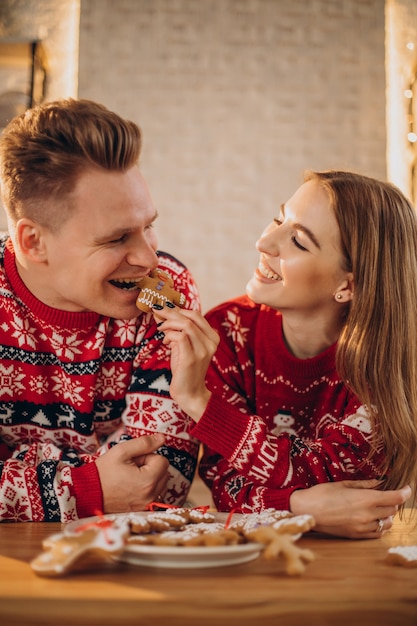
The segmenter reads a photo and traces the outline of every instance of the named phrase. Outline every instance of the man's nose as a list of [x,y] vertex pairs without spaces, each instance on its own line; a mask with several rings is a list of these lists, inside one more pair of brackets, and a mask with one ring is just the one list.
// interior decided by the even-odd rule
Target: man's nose
[[144,239],[140,242],[132,242],[132,245],[127,254],[126,259],[129,265],[145,267],[151,269],[155,269],[158,265],[159,261],[154,246]]

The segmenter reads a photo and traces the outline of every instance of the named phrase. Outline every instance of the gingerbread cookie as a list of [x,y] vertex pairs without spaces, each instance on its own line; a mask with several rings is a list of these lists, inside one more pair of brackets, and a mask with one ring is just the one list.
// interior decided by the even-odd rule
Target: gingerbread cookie
[[133,514],[128,517],[128,520],[131,533],[135,534],[142,534],[147,533],[151,531],[151,525],[147,518],[142,515],[138,514]]
[[314,556],[310,550],[298,548],[295,544],[296,540],[305,532],[311,531],[315,524],[315,519],[310,515],[294,515],[290,512],[272,509],[268,509],[260,513],[245,514],[235,522],[231,522],[229,528],[239,531],[247,541],[259,542],[264,545],[263,557],[268,560],[275,560],[282,555],[285,561],[287,575],[297,575],[305,572],[305,563],[313,560]]
[[131,532],[134,534],[143,534],[147,533],[168,531],[177,528],[181,528],[188,523],[189,517],[189,512],[185,509],[173,509],[161,512],[154,512],[145,516],[138,514],[129,516],[129,521]]
[[311,515],[305,514],[303,515],[295,515],[291,517],[286,517],[277,521],[272,524],[272,528],[279,533],[287,533],[297,535],[301,533],[309,532],[315,525],[315,520]]
[[155,545],[180,546],[206,546],[235,545],[239,543],[243,543],[243,538],[235,531],[225,529],[224,524],[211,522],[207,523],[195,523],[188,525],[182,530],[164,532],[150,537],[150,542]]
[[289,519],[293,520],[294,518],[293,514],[289,511],[269,508],[259,513],[249,513],[240,515],[236,520],[232,516],[229,528],[238,529],[242,532],[254,527],[276,524],[275,523],[285,519]]
[[31,562],[31,566],[37,575],[50,577],[63,575],[81,565],[85,565],[90,561],[94,562],[116,556],[122,553],[125,547],[129,531],[128,524],[122,520],[116,522],[103,518],[95,522],[87,523],[72,534],[57,533],[46,539],[42,544],[44,551]]
[[173,289],[173,280],[167,273],[157,268],[137,283],[138,287],[140,287],[140,291],[136,301],[136,306],[141,310],[145,312],[150,311],[154,305],[164,306],[168,302],[172,303],[180,307],[184,307],[186,302],[184,294],[180,293]]
[[205,523],[211,523],[215,521],[216,517],[211,513],[207,511],[202,511],[198,509],[189,509],[189,522],[194,524]]
[[401,565],[407,567],[417,567],[417,545],[415,546],[401,546],[393,547],[389,548],[388,552],[387,561],[392,564],[397,565]]
[[264,544],[265,548],[263,552],[263,557],[268,560],[276,560],[281,555],[284,557],[287,575],[297,575],[302,574],[305,570],[305,563],[314,560],[314,555],[311,550],[298,548],[295,543],[297,538],[289,533],[278,531],[271,526],[259,526],[244,533],[246,539]]

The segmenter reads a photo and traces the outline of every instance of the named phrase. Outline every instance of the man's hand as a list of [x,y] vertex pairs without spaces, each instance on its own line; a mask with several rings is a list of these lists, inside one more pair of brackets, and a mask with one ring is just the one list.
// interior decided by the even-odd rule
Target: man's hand
[[162,434],[157,433],[121,442],[114,446],[96,460],[96,464],[102,487],[104,513],[112,513],[144,510],[149,503],[155,501],[161,493],[165,490],[168,479],[168,468],[169,464],[166,458],[154,452],[165,442]]
[[295,514],[312,514],[316,521],[315,530],[333,535],[356,539],[364,539],[379,538],[381,534],[392,527],[393,516],[397,513],[398,509],[411,495],[411,489],[408,485],[398,490],[384,491],[377,490],[381,483],[376,480],[359,480],[355,481],[346,481],[318,484],[310,488],[294,491],[290,498],[291,511]]

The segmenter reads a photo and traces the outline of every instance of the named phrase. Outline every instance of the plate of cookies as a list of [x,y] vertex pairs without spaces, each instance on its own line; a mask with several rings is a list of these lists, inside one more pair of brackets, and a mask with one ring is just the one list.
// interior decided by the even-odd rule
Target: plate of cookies
[[199,568],[216,567],[244,563],[257,558],[263,549],[263,545],[257,542],[243,542],[242,538],[236,531],[225,526],[228,515],[223,513],[213,513],[198,509],[174,508],[170,510],[107,515],[88,518],[70,523],[65,530],[66,534],[76,534],[97,524],[102,525],[108,521],[123,528],[127,526],[128,530],[123,551],[114,556],[116,560],[140,566],[163,568]]
[[251,561],[260,556],[270,560],[284,559],[287,573],[291,575],[300,574],[305,570],[305,565],[315,557],[310,550],[300,548],[295,545],[299,538],[314,527],[314,519],[308,515],[293,516],[290,512],[268,509],[261,513],[222,513],[209,511],[208,507],[192,508],[171,507],[165,510],[99,515],[74,521],[65,525],[62,532],[48,537],[43,544],[43,552],[32,561],[32,569],[40,576],[59,576],[75,570],[92,560],[96,563],[98,559],[109,559],[138,566],[158,568],[205,568],[235,565]]

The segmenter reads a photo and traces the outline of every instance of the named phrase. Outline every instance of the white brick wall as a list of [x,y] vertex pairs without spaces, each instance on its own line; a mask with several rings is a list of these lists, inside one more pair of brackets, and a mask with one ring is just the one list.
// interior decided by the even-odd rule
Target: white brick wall
[[78,67],[78,55],[80,7],[80,0],[0,0],[0,38],[27,40],[42,40],[49,63],[48,80],[48,99],[52,99],[77,95]]
[[[300,182],[304,168],[353,168],[383,178],[387,175],[407,192],[410,182],[410,151],[405,139],[406,115],[402,89],[416,56],[405,51],[405,43],[412,39],[417,46],[417,0],[287,0],[0,0],[0,37],[42,37],[50,62],[47,99],[77,95],[98,100],[142,126],[145,142],[141,164],[161,215],[157,225],[161,245],[189,264],[199,284],[205,309],[232,295],[242,293],[257,261],[254,243],[258,234]],[[386,42],[384,27],[384,4],[390,22]],[[386,94],[393,109],[386,118]],[[80,39],[79,64],[77,68],[78,35]],[[388,51],[388,61],[385,67],[385,43]]]
[[[46,99],[51,100],[64,97],[77,97],[78,79],[78,40],[79,32],[80,0],[0,0],[0,39],[28,41],[42,40],[48,62],[48,70]],[[5,230],[7,226],[4,212],[0,200],[0,230]],[[0,94],[5,86],[0,84]]]
[[386,174],[384,34],[384,0],[162,0],[81,0],[79,96],[96,99],[140,124],[145,136],[142,167],[161,215],[157,224],[161,245],[187,262],[196,277],[202,294],[204,310],[229,296],[242,293],[258,259],[254,247],[256,237],[300,182],[304,168],[353,168],[383,178]]

